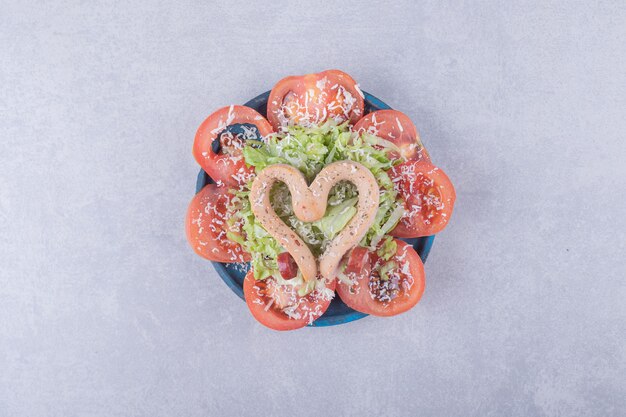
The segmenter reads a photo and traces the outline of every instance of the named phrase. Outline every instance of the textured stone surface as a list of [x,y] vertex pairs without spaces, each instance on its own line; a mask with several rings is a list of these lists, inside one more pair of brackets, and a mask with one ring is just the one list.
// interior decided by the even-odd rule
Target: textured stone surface
[[[268,2],[257,8],[238,0],[202,5],[180,1],[168,5],[82,2],[29,5],[24,2],[4,3],[0,17],[0,416],[267,416],[271,415],[406,416],[616,416],[625,414],[626,264],[625,258],[626,158],[626,8],[623,2],[493,2],[485,4],[400,1],[363,7],[361,2]],[[458,202],[451,226],[438,237],[427,265],[427,289],[422,302],[410,313],[391,319],[368,318],[349,325],[281,334],[269,331],[254,322],[243,303],[221,282],[208,263],[195,256],[184,241],[183,218],[198,169],[189,152],[196,127],[213,110],[225,104],[242,103],[284,76],[335,67],[351,73],[363,87],[412,117],[432,155],[456,183]]]

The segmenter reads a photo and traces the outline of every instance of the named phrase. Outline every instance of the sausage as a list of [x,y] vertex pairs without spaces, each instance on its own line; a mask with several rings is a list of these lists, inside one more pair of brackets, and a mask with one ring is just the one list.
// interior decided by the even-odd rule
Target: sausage
[[374,221],[379,204],[379,187],[373,174],[361,164],[353,161],[339,161],[326,166],[317,176],[310,186],[307,186],[305,177],[298,169],[286,164],[271,165],[260,172],[253,182],[249,196],[252,210],[260,224],[292,255],[301,271],[305,282],[314,279],[318,276],[317,264],[310,250],[298,235],[277,216],[270,203],[270,191],[273,184],[279,181],[286,183],[291,193],[294,213],[302,221],[311,222],[321,219],[325,213],[330,190],[337,182],[345,180],[355,184],[359,195],[356,213],[346,226],[329,244],[319,259],[319,273],[328,280],[334,279],[338,265],[345,253],[358,244]]

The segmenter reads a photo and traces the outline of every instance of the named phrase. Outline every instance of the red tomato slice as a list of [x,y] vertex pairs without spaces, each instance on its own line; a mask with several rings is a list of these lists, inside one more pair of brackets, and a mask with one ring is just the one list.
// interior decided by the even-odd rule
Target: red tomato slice
[[287,252],[282,252],[277,256],[277,260],[279,272],[283,279],[287,280],[293,278],[297,275],[298,268],[297,264],[295,260],[291,254]]
[[231,199],[231,195],[225,187],[219,187],[214,184],[209,184],[194,196],[189,205],[186,217],[186,233],[189,244],[197,254],[209,260],[223,263],[246,262],[250,261],[250,255],[244,251],[238,243],[232,241],[227,238],[227,231],[238,233],[236,229],[230,230],[225,219],[231,216],[227,214],[227,208]]
[[352,286],[340,281],[337,287],[337,293],[345,304],[357,311],[377,316],[393,316],[404,312],[415,306],[422,296],[425,286],[425,275],[422,261],[417,253],[411,246],[404,242],[396,239],[397,248],[396,253],[388,262],[395,262],[395,266],[387,273],[388,280],[381,279],[379,269],[386,262],[377,256],[375,252],[370,252],[370,257],[376,260],[374,272],[350,275],[353,279]]
[[[226,131],[227,127],[237,124],[253,124],[263,138],[274,132],[271,126],[264,117],[253,109],[245,106],[232,105],[220,109],[209,116],[200,126],[196,134],[193,149],[193,154],[196,160],[214,181],[233,186],[239,185],[246,182],[254,172],[254,167],[246,166],[241,150],[243,146],[244,139],[259,139],[255,132],[245,130],[244,137],[235,137]],[[217,139],[221,141],[221,149],[217,154],[213,148],[213,142]]]
[[315,290],[303,297],[299,296],[293,286],[285,285],[279,285],[272,276],[261,281],[254,280],[253,272],[249,271],[244,280],[244,292],[246,303],[255,319],[265,326],[275,330],[291,330],[301,328],[312,323],[326,311],[334,295],[336,280],[326,284],[326,290]]
[[363,272],[365,268],[369,263],[369,253],[368,249],[364,247],[359,246],[352,249],[348,257],[348,260],[346,264],[346,273],[352,273],[359,274]]
[[286,77],[276,84],[269,95],[267,112],[269,121],[276,130],[284,129],[288,125],[314,126],[322,123],[331,117],[339,123],[349,120],[353,124],[363,116],[364,108],[364,97],[353,78],[340,70],[328,70],[320,73]]
[[368,114],[357,122],[353,129],[360,133],[365,132],[389,141],[396,145],[400,150],[400,156],[404,161],[413,160],[425,160],[430,161],[430,158],[422,143],[416,128],[412,121],[405,114],[395,110],[379,110]]
[[397,237],[410,238],[433,235],[444,229],[450,220],[456,197],[455,189],[450,180],[443,170],[427,162],[409,161],[391,168],[388,173],[396,189],[405,203],[406,212],[396,227],[392,230],[390,234]]

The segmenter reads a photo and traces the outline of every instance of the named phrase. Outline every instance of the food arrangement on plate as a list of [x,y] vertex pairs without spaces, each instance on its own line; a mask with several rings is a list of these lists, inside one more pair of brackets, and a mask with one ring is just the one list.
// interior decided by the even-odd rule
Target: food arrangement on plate
[[409,310],[417,304],[424,292],[425,278],[423,263],[415,249],[402,239],[430,236],[443,230],[450,220],[456,196],[453,185],[445,173],[433,164],[411,120],[404,113],[389,109],[366,113],[364,94],[351,76],[337,69],[319,73],[284,78],[273,87],[267,101],[266,117],[250,107],[233,105],[216,110],[199,126],[193,146],[193,157],[214,182],[204,186],[192,199],[186,216],[186,232],[189,243],[197,254],[214,262],[239,264],[248,270],[243,283],[245,301],[252,314],[261,324],[276,330],[292,330],[312,324],[324,314],[335,295],[355,311],[376,316],[393,316]]

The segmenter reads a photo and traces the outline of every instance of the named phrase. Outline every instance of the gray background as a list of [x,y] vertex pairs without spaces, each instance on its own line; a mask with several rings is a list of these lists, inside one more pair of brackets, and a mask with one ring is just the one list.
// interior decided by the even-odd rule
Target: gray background
[[[626,414],[625,340],[626,84],[626,5],[622,2],[510,3],[372,2],[269,2],[255,8],[240,0],[201,5],[179,1],[170,5],[81,3],[33,4],[10,2],[1,6],[0,21],[0,416],[322,416],[616,416]],[[271,87],[280,77],[337,67],[351,73],[363,87],[412,117],[435,161],[453,178],[459,196],[451,225],[438,237],[427,265],[427,290],[421,303],[408,314],[389,319],[368,318],[345,326],[277,334],[254,322],[243,303],[221,282],[209,263],[194,255],[184,239],[183,220],[198,168],[189,152],[197,126],[214,108],[242,102]]]

